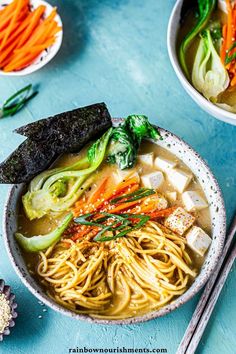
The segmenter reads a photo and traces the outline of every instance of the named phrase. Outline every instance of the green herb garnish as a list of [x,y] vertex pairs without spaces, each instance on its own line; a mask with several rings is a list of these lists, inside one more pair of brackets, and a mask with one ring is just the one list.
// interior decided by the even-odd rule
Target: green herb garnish
[[0,118],[11,116],[12,116],[22,109],[24,105],[38,93],[38,91],[36,91],[32,92],[32,84],[30,84],[18,91],[13,95],[6,100],[0,110]]
[[[92,213],[83,215],[74,219],[74,222],[78,224],[90,226],[97,226],[101,229],[94,238],[94,241],[104,242],[114,240],[124,236],[128,233],[135,229],[137,229],[144,225],[150,218],[149,216],[136,214],[125,214],[119,215],[108,213],[103,212],[99,214],[104,216],[93,221],[92,221],[94,216],[98,213]],[[110,219],[115,221],[108,225],[102,223]],[[130,219],[139,219],[138,223],[134,224]],[[105,236],[103,235],[108,232],[112,232],[112,236]]]
[[110,201],[110,204],[114,204],[125,203],[135,201],[148,196],[156,193],[155,190],[147,188],[141,188],[136,191],[132,193],[128,194],[115,198]]

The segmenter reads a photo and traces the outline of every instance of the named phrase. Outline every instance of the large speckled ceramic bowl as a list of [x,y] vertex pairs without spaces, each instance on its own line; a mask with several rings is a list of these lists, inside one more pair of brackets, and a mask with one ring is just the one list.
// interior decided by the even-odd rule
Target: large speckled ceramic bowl
[[[30,274],[27,268],[19,247],[14,238],[14,234],[17,229],[17,222],[18,204],[24,188],[24,184],[18,185],[14,185],[11,189],[5,206],[4,227],[4,237],[7,250],[11,261],[18,275],[27,288],[40,300],[53,309],[65,315],[81,320],[103,324],[129,324],[142,322],[165,315],[179,307],[192,298],[204,285],[212,273],[221,255],[225,237],[226,222],[225,209],[220,188],[215,178],[204,160],[188,145],[182,140],[173,134],[163,129],[159,129],[164,140],[158,142],[158,144],[173,153],[187,165],[193,172],[198,179],[204,191],[208,201],[211,215],[212,231],[212,242],[201,271],[189,289],[175,300],[166,306],[156,311],[151,312],[144,315],[123,320],[106,320],[94,319],[86,315],[80,315],[64,308],[49,298]],[[122,120],[114,119],[114,126]]]

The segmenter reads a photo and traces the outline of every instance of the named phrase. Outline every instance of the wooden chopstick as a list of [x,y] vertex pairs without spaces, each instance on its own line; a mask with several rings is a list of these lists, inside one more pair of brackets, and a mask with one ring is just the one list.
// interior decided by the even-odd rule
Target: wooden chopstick
[[231,267],[235,258],[236,247],[234,247],[227,260],[222,270],[221,274],[218,278],[223,262],[225,261],[233,240],[236,232],[236,213],[233,220],[233,221],[229,230],[226,243],[224,247],[222,255],[215,269],[213,274],[208,282],[206,286],[195,310],[191,320],[187,328],[183,338],[177,350],[177,354],[192,354],[197,347],[212,312],[215,304],[219,296],[226,279],[229,273]]

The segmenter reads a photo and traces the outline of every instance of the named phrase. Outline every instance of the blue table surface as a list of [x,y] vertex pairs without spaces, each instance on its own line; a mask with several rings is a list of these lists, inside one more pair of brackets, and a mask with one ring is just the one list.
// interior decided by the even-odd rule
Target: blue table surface
[[[38,72],[26,77],[18,78],[0,77],[0,96],[2,100],[29,82],[38,85],[40,93],[27,107],[14,117],[0,120],[0,160],[4,159],[24,139],[11,132],[14,128],[41,118],[78,107],[102,101],[106,102],[112,115],[116,117],[121,117],[133,113],[142,113],[150,117],[151,121],[174,132],[193,146],[208,163],[218,180],[223,192],[227,210],[228,224],[236,207],[236,127],[218,121],[201,110],[183,90],[170,64],[166,46],[166,36],[168,19],[175,0],[69,0],[50,2],[57,5],[64,24],[64,39],[60,52],[52,62]],[[0,344],[0,353],[32,353],[68,353],[70,348],[113,348],[126,346],[132,348],[166,348],[169,353],[175,353],[198,300],[198,295],[182,307],[167,316],[140,325],[115,326],[93,325],[65,317],[42,305],[38,301],[24,286],[13,270],[4,247],[2,235],[0,235],[0,278],[4,278],[16,294],[19,316],[11,335]],[[236,343],[235,329],[236,317],[235,307],[236,303],[235,290],[236,273],[234,268],[228,278],[197,352],[202,353],[226,354],[235,353]],[[9,186],[0,186],[0,209],[2,213]]]

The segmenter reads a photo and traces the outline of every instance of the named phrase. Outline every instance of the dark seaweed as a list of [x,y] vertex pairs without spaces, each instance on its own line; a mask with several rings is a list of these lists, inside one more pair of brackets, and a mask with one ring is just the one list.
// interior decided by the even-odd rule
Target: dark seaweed
[[0,183],[7,183],[5,184],[28,182],[36,175],[50,166],[60,154],[67,152],[77,152],[87,143],[91,140],[100,135],[112,125],[111,118],[109,113],[104,103],[100,103],[89,106],[76,109],[75,110],[59,114],[52,117],[35,122],[19,128],[14,131],[28,138],[0,165]]
[[106,106],[103,102],[89,106],[80,108],[53,116],[46,119],[43,119],[38,121],[16,129],[15,132],[36,141],[48,140],[56,141],[59,149],[62,149],[63,153],[65,151],[75,152],[79,150],[84,143],[88,141],[87,136],[90,136],[89,140],[107,129],[111,126],[111,118]]

